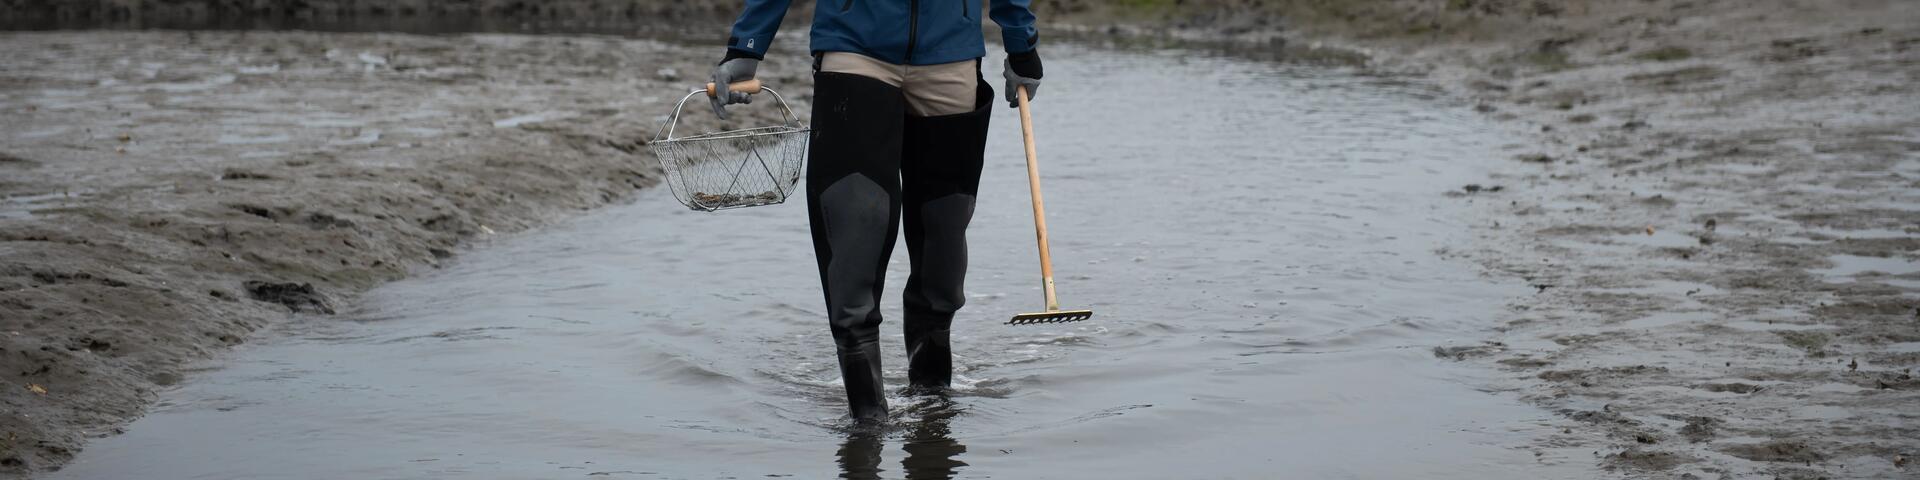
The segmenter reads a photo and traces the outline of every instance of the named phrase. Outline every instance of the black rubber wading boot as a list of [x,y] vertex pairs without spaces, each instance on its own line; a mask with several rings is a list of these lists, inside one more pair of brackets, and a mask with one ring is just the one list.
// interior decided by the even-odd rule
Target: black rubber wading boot
[[967,246],[965,233],[974,211],[994,93],[983,78],[979,84],[975,111],[937,117],[909,117],[905,123],[902,166],[904,230],[912,267],[903,295],[905,345],[909,361],[909,394],[944,394],[950,385],[952,373],[950,327],[955,314],[965,303],[963,283],[967,267]]
[[815,74],[815,97],[806,194],[811,229],[830,325],[853,420],[864,422],[884,420],[887,414],[878,338],[881,313],[877,306],[883,287],[885,265],[893,247],[901,206],[899,171],[905,101],[899,89],[880,81],[858,75],[824,72]]

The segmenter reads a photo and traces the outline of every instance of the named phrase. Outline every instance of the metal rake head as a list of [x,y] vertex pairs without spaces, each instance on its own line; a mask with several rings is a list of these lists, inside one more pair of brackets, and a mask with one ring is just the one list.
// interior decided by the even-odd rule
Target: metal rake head
[[1054,310],[1046,312],[1017,314],[1008,321],[1007,325],[1024,325],[1073,322],[1088,320],[1094,313],[1090,310]]

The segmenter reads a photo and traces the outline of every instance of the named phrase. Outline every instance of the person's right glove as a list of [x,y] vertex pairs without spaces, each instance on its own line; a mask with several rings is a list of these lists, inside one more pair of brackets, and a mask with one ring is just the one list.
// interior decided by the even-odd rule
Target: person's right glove
[[1003,75],[1005,79],[1005,96],[1011,108],[1018,108],[1016,88],[1025,87],[1030,101],[1035,97],[1043,74],[1043,67],[1036,49],[1021,53],[1010,54],[1004,63]]
[[745,104],[751,102],[751,96],[746,93],[730,91],[727,86],[731,84],[748,80],[755,78],[759,60],[745,57],[729,57],[715,67],[711,75],[711,81],[715,84],[718,94],[710,98],[713,109],[720,118],[727,120],[728,116],[724,107],[731,104]]

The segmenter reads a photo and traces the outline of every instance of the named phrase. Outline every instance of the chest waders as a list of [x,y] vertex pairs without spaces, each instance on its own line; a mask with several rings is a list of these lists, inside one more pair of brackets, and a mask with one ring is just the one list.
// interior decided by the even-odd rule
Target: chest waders
[[852,417],[858,422],[885,419],[887,410],[878,341],[885,268],[903,226],[912,268],[903,293],[905,339],[910,391],[939,392],[950,386],[952,366],[949,333],[954,314],[965,304],[963,284],[967,262],[965,233],[974,209],[994,92],[982,78],[976,84],[975,109],[964,113],[935,116],[910,116],[903,87],[856,74],[816,71],[806,194],[811,234],[823,288],[828,317]]

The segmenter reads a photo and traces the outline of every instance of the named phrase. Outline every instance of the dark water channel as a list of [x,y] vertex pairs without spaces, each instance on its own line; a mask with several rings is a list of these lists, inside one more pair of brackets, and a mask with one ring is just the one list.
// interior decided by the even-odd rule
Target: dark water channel
[[[1538,448],[1550,414],[1488,389],[1499,375],[1435,359],[1432,346],[1477,342],[1507,297],[1528,293],[1524,284],[1481,277],[1471,264],[1441,258],[1436,250],[1468,241],[1466,203],[1441,193],[1483,180],[1509,139],[1467,111],[1416,86],[1326,69],[1238,61],[1174,51],[1127,52],[1055,45],[1036,114],[1062,302],[1100,312],[1092,323],[1023,327],[999,324],[1041,303],[1016,115],[997,112],[973,244],[970,303],[954,327],[959,394],[949,401],[896,397],[895,429],[880,433],[848,433],[801,203],[709,214],[684,211],[664,189],[536,233],[490,239],[450,268],[378,288],[338,317],[302,317],[262,335],[173,391],[123,435],[97,440],[55,478],[1022,478],[1583,478],[1595,476],[1589,454]],[[886,369],[893,385],[904,384],[897,295],[890,294]],[[889,288],[904,285],[905,251],[891,263]]]

